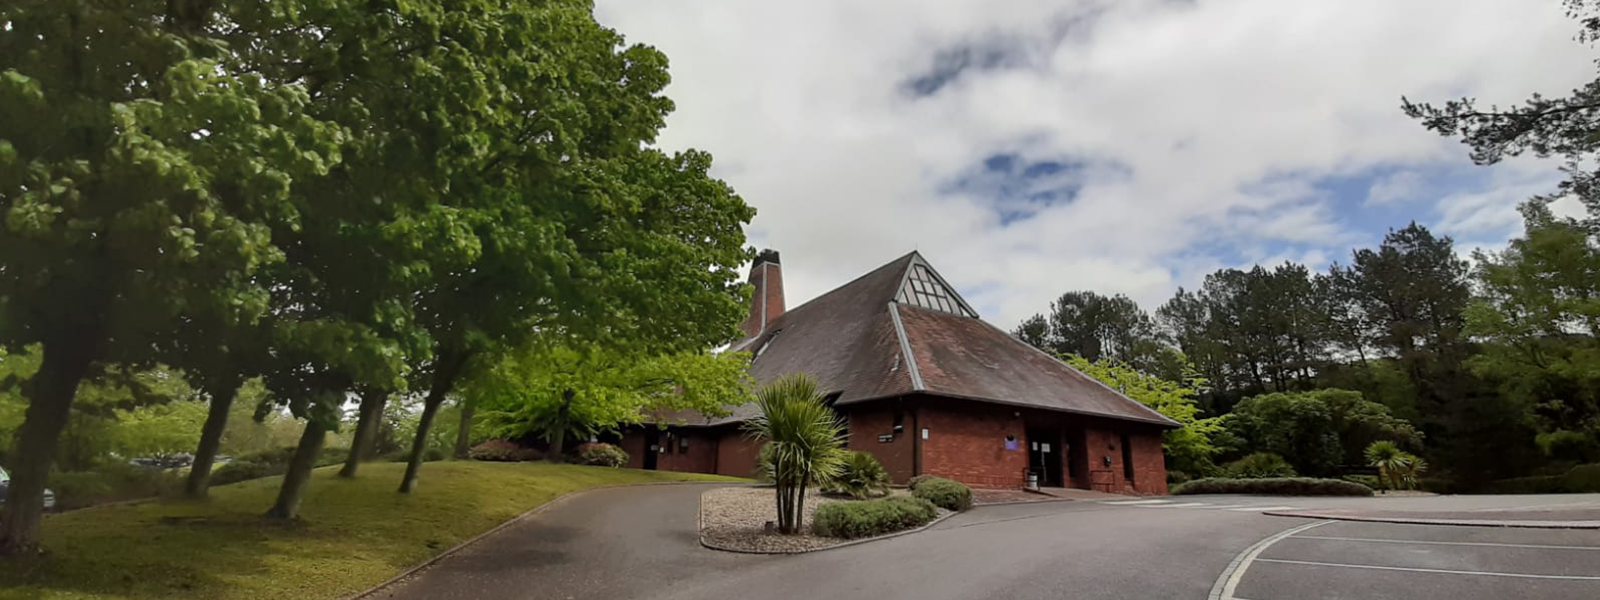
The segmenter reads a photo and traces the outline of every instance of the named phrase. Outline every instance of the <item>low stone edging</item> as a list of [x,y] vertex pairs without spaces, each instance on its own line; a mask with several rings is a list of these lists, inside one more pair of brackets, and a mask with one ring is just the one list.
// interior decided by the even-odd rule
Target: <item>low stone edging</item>
[[701,526],[704,499],[702,494],[700,507],[697,513],[697,533],[700,544],[707,549],[733,553],[757,555],[793,555],[825,551],[903,536],[923,531],[961,513],[957,512],[951,512],[937,517],[925,525],[916,528],[894,532],[873,537],[843,540],[836,544],[816,548],[781,550],[755,550],[738,548],[717,545],[707,540]]

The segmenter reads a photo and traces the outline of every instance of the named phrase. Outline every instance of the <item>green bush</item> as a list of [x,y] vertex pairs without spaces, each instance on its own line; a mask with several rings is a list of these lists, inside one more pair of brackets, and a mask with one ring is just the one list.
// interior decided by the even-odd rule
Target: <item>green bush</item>
[[874,500],[831,502],[820,505],[813,516],[812,531],[818,535],[849,539],[881,535],[924,525],[933,520],[938,515],[935,506],[928,501],[920,498],[897,497]]
[[1176,470],[1167,470],[1167,480],[1170,485],[1180,484],[1192,480],[1192,478],[1187,472]]
[[177,494],[184,484],[182,471],[171,469],[158,469],[123,463],[105,463],[86,471],[55,472],[50,475],[48,486],[56,495],[58,509],[73,509],[102,504]]
[[475,460],[506,462],[533,461],[540,460],[544,457],[542,452],[532,448],[525,448],[513,442],[502,440],[489,440],[473,446],[469,451],[469,457]]
[[[430,446],[424,450],[423,457],[423,462],[433,462],[446,460],[450,458],[443,447]],[[410,448],[400,449],[383,456],[382,459],[388,462],[408,462],[410,457]]]
[[1588,464],[1574,467],[1562,478],[1562,486],[1567,493],[1600,493],[1600,464]]
[[1299,496],[1373,496],[1373,490],[1361,484],[1334,479],[1296,478],[1265,478],[1253,479],[1205,478],[1176,486],[1170,492],[1174,495],[1210,494],[1241,494]]
[[575,453],[579,464],[597,466],[604,466],[618,468],[628,465],[629,456],[625,451],[614,445],[603,443],[584,443],[577,448]]
[[832,493],[845,493],[857,499],[862,499],[887,493],[890,478],[886,470],[876,457],[866,452],[855,451],[850,453],[843,470],[826,489]]
[[1223,466],[1224,475],[1229,478],[1243,479],[1295,477],[1297,474],[1293,467],[1282,457],[1276,454],[1264,452],[1251,454]]
[[1485,489],[1488,493],[1501,494],[1549,494],[1562,493],[1566,490],[1563,485],[1564,476],[1556,475],[1548,476],[1533,476],[1507,479],[1490,482]]
[[1453,480],[1440,477],[1434,477],[1432,478],[1422,478],[1418,480],[1418,489],[1428,492],[1439,494],[1453,494],[1459,492],[1459,487]]
[[[215,470],[210,481],[211,485],[224,485],[252,479],[285,474],[295,451],[295,447],[286,447],[240,455]],[[350,452],[347,448],[324,448],[318,456],[315,466],[320,467],[343,463]]]
[[954,511],[961,511],[971,507],[972,503],[972,492],[968,486],[952,480],[940,478],[930,478],[919,483],[913,490],[913,495],[917,498],[924,499],[939,507]]
[[1344,475],[1341,479],[1362,485],[1374,490],[1380,489],[1380,481],[1377,476],[1367,475]]
[[921,484],[927,481],[943,478],[932,475],[924,474],[922,475],[918,475],[913,477],[909,480],[907,485],[909,489],[914,490]]

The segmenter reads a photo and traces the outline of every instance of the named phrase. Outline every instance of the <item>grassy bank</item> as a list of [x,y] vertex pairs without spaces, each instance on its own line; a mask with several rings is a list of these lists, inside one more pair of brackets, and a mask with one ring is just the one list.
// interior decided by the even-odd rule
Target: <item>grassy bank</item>
[[460,462],[427,463],[417,492],[407,496],[394,493],[405,465],[398,463],[364,464],[361,478],[338,480],[335,466],[316,471],[299,522],[275,523],[259,518],[275,499],[279,476],[214,488],[210,500],[202,502],[166,502],[92,508],[47,517],[44,526],[45,557],[0,559],[0,599],[113,599],[199,598],[216,599],[334,599],[359,591],[564,493],[606,485],[689,480],[729,480],[706,475],[535,463]]

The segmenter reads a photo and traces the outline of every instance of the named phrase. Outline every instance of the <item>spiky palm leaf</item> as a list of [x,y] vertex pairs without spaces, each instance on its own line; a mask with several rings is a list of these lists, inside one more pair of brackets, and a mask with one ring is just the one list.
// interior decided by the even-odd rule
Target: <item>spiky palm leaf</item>
[[1365,449],[1364,453],[1369,465],[1377,467],[1380,474],[1379,481],[1392,489],[1400,489],[1402,473],[1408,468],[1408,454],[1404,452],[1393,441],[1381,440],[1372,443]]
[[763,474],[776,484],[779,530],[784,533],[798,533],[803,511],[805,489],[812,485],[827,485],[843,471],[847,454],[842,448],[843,429],[832,409],[825,405],[814,379],[802,373],[781,378],[757,390],[755,403],[759,410],[757,415],[746,422],[745,429],[752,438],[765,442],[761,467]]

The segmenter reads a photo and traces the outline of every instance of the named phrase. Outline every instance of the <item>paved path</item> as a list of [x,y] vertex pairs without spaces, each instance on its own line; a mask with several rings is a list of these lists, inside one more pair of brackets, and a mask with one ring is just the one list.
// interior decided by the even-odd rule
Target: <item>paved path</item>
[[691,581],[685,575],[716,578],[771,557],[736,555],[703,549],[698,543],[697,520],[699,495],[724,484],[700,485],[660,485],[604,489],[573,496],[529,519],[510,527],[432,565],[415,576],[368,597],[413,600],[631,598],[668,592]]
[[[695,529],[698,495],[715,484],[612,489],[583,494],[444,560],[414,578],[376,594],[374,598],[439,599],[648,598],[654,600],[722,598],[834,600],[869,597],[927,600],[969,598],[1162,598],[1264,600],[1299,598],[1405,598],[1419,600],[1477,600],[1518,589],[1537,589],[1553,598],[1600,597],[1600,580],[1583,579],[1585,573],[1600,574],[1600,531],[1513,530],[1330,522],[1262,515],[1269,507],[1415,509],[1470,511],[1526,506],[1600,506],[1600,496],[1299,499],[1216,496],[1163,498],[1161,503],[1126,504],[1140,499],[1055,502],[984,507],[955,517],[919,534],[795,557],[724,554],[698,547]],[[1223,597],[1218,581],[1234,577],[1233,593]],[[1274,541],[1275,537],[1305,524],[1317,527]]]

